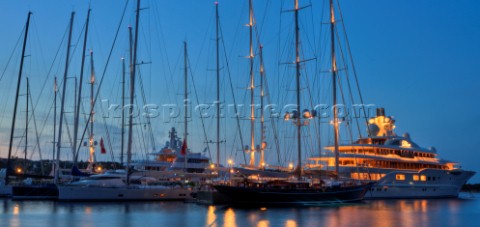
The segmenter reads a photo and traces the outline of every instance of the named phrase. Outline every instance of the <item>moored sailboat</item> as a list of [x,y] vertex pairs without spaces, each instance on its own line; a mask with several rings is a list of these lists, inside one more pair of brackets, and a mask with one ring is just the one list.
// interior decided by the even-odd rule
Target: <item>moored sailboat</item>
[[59,186],[59,200],[66,201],[113,201],[136,200],[183,200],[193,197],[189,188],[178,185],[166,185],[154,179],[148,177],[136,176],[132,174],[131,164],[133,128],[133,116],[135,80],[137,61],[138,33],[140,13],[140,0],[137,0],[136,9],[135,30],[133,46],[133,56],[130,67],[130,97],[129,118],[128,123],[129,127],[127,147],[127,160],[126,171],[111,175],[105,174],[93,176],[84,179],[80,182],[73,183]]
[[[295,121],[297,145],[297,165],[294,171],[296,176],[285,179],[277,179],[273,178],[266,180],[257,179],[253,180],[246,178],[242,181],[237,181],[229,179],[228,183],[212,185],[218,192],[228,197],[228,203],[237,205],[266,206],[298,206],[321,205],[340,204],[361,201],[371,185],[370,183],[361,183],[357,181],[344,180],[340,180],[337,175],[334,179],[324,180],[319,176],[311,175],[307,177],[304,175],[302,165],[302,143],[301,128],[303,124],[299,114],[301,109],[300,96],[300,71],[301,65],[299,41],[299,20],[298,16],[300,8],[297,0],[295,0],[293,10],[295,22],[295,70],[296,74],[295,78],[296,82],[296,113],[291,116]],[[336,65],[334,51],[332,46],[332,75],[335,82],[336,72]],[[334,105],[334,122],[337,121],[336,95],[334,89],[333,99]],[[338,147],[338,124],[334,124],[335,136],[335,147]],[[331,10],[331,19],[332,27],[334,22],[333,9],[333,4],[331,0],[330,4]],[[250,8],[253,1],[250,0]],[[337,86],[334,81],[333,86]]]

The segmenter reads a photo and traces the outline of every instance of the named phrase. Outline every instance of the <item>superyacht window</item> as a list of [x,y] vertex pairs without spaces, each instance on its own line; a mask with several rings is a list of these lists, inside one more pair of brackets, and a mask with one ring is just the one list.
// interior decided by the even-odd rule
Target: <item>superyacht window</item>
[[405,180],[405,175],[403,174],[396,174],[396,180]]

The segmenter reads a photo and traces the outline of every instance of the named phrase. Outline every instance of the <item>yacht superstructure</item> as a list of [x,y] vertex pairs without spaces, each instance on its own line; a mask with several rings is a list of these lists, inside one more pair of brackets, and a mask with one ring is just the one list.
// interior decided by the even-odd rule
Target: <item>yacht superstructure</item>
[[[361,138],[351,144],[339,145],[339,175],[365,181],[373,181],[377,182],[366,195],[366,198],[424,198],[457,197],[461,188],[476,172],[463,170],[458,163],[440,159],[434,147],[427,148],[421,147],[411,140],[409,133],[399,136],[394,133],[395,121],[392,117],[386,116],[383,108],[378,108],[376,117],[370,119],[368,123],[368,129],[371,136],[366,138]],[[335,158],[332,152],[334,148],[330,146],[324,149],[328,150],[322,156],[309,158],[308,169],[330,171],[334,168]]]

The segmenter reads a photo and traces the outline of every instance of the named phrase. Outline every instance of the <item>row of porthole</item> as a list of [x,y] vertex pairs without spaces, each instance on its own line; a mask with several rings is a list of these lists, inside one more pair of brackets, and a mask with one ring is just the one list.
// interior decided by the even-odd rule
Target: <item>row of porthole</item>
[[[382,190],[382,188],[376,188],[372,188],[369,190],[374,191],[376,190],[375,189],[377,190],[375,191],[383,191]],[[383,188],[384,191],[387,191],[388,188]]]
[[[381,192],[382,190],[382,188],[372,188],[370,189],[371,191],[375,191],[375,190],[379,192]],[[422,191],[425,192],[427,191],[427,188],[422,188]],[[383,188],[383,191],[388,191],[387,190],[388,188]],[[433,188],[432,191],[436,191],[436,188]]]

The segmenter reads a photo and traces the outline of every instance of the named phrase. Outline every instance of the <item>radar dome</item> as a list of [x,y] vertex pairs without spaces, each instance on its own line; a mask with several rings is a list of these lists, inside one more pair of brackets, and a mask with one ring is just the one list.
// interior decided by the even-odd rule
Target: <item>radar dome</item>
[[433,147],[429,147],[429,150],[433,152],[433,153],[437,153],[436,148],[432,146]]
[[403,136],[405,138],[410,139],[410,134],[408,133],[404,133]]

